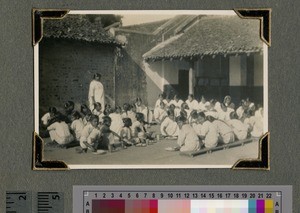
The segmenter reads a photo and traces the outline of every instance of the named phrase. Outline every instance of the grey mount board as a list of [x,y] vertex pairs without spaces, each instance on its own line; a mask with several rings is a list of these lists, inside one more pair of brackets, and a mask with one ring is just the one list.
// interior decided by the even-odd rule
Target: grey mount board
[[[1,118],[0,133],[1,131],[0,154],[1,158],[0,169],[0,212],[5,212],[5,191],[63,191],[65,199],[65,212],[72,212],[72,185],[79,185],[184,185],[278,185],[293,185],[293,202],[294,210],[300,209],[299,151],[300,143],[299,130],[300,125],[298,108],[299,102],[299,94],[300,66],[297,60],[300,55],[297,47],[299,35],[299,19],[298,14],[299,2],[290,0],[286,1],[273,0],[269,1],[229,0],[218,1],[214,0],[160,1],[136,1],[132,0],[124,1],[98,1],[94,0],[86,1],[37,1],[31,0],[27,1],[2,1],[0,9],[2,16],[0,23],[1,31],[0,42],[0,50],[1,76],[0,80],[1,102],[0,106]],[[169,10],[176,9],[193,10],[197,9],[206,10],[244,8],[272,8],[272,45],[269,49],[269,70],[268,75],[269,107],[270,155],[271,166],[270,171],[235,171],[228,169],[192,169],[188,170],[180,169],[168,170],[164,169],[136,170],[82,170],[60,171],[32,171],[32,135],[34,127],[33,112],[33,57],[31,12],[32,8],[59,8],[83,10],[98,9],[104,10],[113,9],[117,10],[140,9],[165,9]]]

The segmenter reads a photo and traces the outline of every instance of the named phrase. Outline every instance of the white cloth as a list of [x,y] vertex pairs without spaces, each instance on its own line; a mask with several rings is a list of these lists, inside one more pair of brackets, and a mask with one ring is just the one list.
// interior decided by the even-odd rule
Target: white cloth
[[204,111],[206,111],[205,103],[204,103],[200,101],[198,105],[198,109],[197,109],[199,112]]
[[102,111],[98,111],[95,109],[93,109],[92,114],[93,114],[99,117],[99,123],[102,123],[103,121],[103,117],[105,116],[103,112]]
[[[172,120],[168,117],[166,117],[162,123],[160,128],[162,135],[166,136],[178,136],[178,133],[179,129],[177,123],[173,120]],[[168,134],[166,135],[165,132],[166,132]]]
[[82,134],[81,132],[80,142],[80,146],[83,148],[87,148],[87,146],[82,142],[87,142],[92,145],[100,138],[101,134],[100,130],[98,128],[94,128],[89,122],[83,129]]
[[126,111],[128,112],[123,112],[121,116],[123,117],[121,118],[130,118],[133,124],[136,120],[136,113],[132,111]]
[[145,107],[141,112],[144,116],[144,121],[149,122],[147,123],[152,123],[153,119],[153,115],[152,111],[147,108],[149,107]]
[[218,111],[218,118],[219,120],[226,121],[230,120],[230,113],[228,109],[227,110],[226,112],[221,109],[221,110]]
[[218,142],[218,132],[214,125],[210,122],[209,121],[205,121],[202,125],[201,130],[201,132],[200,136],[204,136],[206,138],[203,141],[204,144],[206,148],[212,148],[217,146]]
[[52,124],[47,128],[49,132],[50,137],[52,141],[56,141],[57,143],[62,145],[65,144],[72,142],[74,139],[73,135],[70,133],[68,125],[63,121],[61,122],[56,122]]
[[183,102],[183,101],[179,99],[178,101],[174,100],[171,100],[169,105],[173,104],[173,106],[174,104],[176,108],[180,109]]
[[247,138],[248,128],[248,126],[239,120],[235,119],[233,119],[226,122],[232,127],[234,133],[238,140],[243,140]]
[[196,123],[195,122],[192,126],[198,136],[202,136],[201,135],[202,124]]
[[217,130],[221,137],[222,142],[226,144],[229,143],[230,143],[234,141],[234,136],[232,128],[226,123],[222,121],[218,120],[216,120],[212,122],[215,126]]
[[236,113],[239,119],[241,119],[244,113],[244,108],[241,106],[237,108]]
[[80,140],[81,134],[84,127],[84,124],[81,118],[74,120],[71,124],[70,129],[73,130],[73,131],[75,134],[76,139],[79,140]]
[[166,106],[168,103],[166,99],[160,100],[162,99],[158,99],[155,104],[155,108],[160,108],[160,102],[163,102]]
[[123,125],[122,116],[120,114],[116,113],[112,113],[108,115],[110,116],[108,117],[110,117],[112,121],[110,127],[111,130],[119,135],[120,135],[121,129],[122,131]]
[[251,135],[254,137],[261,137],[263,134],[263,118],[261,117],[257,117],[254,116],[250,117],[250,122],[253,128],[251,132]]
[[191,110],[197,110],[198,108],[198,103],[195,99],[191,101],[187,100],[186,101],[187,106],[188,104],[189,110],[193,111]]
[[49,124],[48,123],[51,118],[49,111],[48,113],[47,113],[44,115],[43,116],[41,119],[42,123],[45,125]]
[[89,87],[89,92],[88,97],[91,111],[92,110],[94,109],[94,104],[95,102],[99,102],[101,105],[103,110],[105,106],[105,97],[103,84],[101,82],[94,80],[92,80]]
[[199,139],[196,133],[192,127],[188,124],[184,124],[180,130],[179,131],[178,140],[177,142],[180,147],[181,145],[180,151],[183,152],[192,151],[196,151],[200,149],[200,146]]
[[161,122],[163,118],[167,116],[167,111],[166,113],[165,109],[159,108],[155,108],[154,111],[154,119],[157,121]]

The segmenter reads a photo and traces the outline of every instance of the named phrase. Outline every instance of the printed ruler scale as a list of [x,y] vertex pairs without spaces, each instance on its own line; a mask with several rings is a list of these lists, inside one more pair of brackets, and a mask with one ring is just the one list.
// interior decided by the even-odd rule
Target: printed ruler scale
[[292,208],[291,199],[291,187],[283,188],[285,187],[255,186],[221,186],[217,187],[213,186],[196,186],[192,187],[188,186],[182,186],[178,187],[172,186],[153,187],[145,186],[134,186],[128,187],[122,186],[118,187],[114,186],[73,186],[73,212],[77,213],[81,212],[86,213],[139,213],[162,213],[166,212],[191,213],[213,212],[222,213],[228,212],[245,213],[272,213],[293,212],[283,210],[288,207]]
[[38,192],[37,195],[37,212],[40,213],[63,213],[64,211],[64,206],[63,193],[59,192]]
[[7,192],[6,193],[6,213],[31,213],[32,200],[31,193],[29,192],[21,192],[13,191],[9,191]]

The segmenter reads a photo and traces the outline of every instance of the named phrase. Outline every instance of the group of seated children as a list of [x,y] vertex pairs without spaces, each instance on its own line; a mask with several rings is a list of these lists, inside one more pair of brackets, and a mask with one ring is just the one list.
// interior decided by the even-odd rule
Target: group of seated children
[[57,144],[61,147],[71,147],[75,144],[81,145],[79,149],[76,149],[78,153],[87,152],[88,149],[95,153],[99,149],[104,149],[111,152],[118,146],[125,148],[132,145],[141,146],[146,146],[146,141],[153,140],[152,133],[147,132],[146,125],[150,123],[145,122],[145,118],[143,112],[137,112],[138,106],[134,105],[124,104],[123,109],[117,106],[114,110],[110,106],[106,106],[104,111],[102,111],[102,107],[100,103],[96,102],[92,111],[84,104],[81,105],[80,112],[74,110],[74,104],[72,101],[68,101],[64,106],[64,113],[59,112],[55,107],[50,107],[48,112],[41,118],[43,124],[41,130],[44,128],[48,134],[43,134],[45,137],[50,136],[52,143]]
[[113,109],[107,104],[104,109],[99,102],[95,102],[92,112],[84,103],[80,107],[80,112],[75,110],[73,101],[68,101],[64,106],[64,113],[60,113],[55,107],[50,107],[48,112],[41,119],[43,124],[41,129],[46,130],[43,135],[50,136],[52,142],[56,143],[63,147],[69,147],[71,142],[80,145],[78,152],[86,152],[88,149],[94,152],[98,149],[105,149],[111,151],[118,146],[125,148],[132,145],[141,146],[146,146],[147,141],[153,141],[152,133],[146,131],[151,124],[155,123],[160,125],[160,133],[164,138],[176,139],[181,151],[196,151],[202,147],[211,148],[215,147],[219,144],[227,144],[237,140],[243,140],[250,136],[255,137],[260,137],[263,133],[263,108],[259,106],[257,110],[254,104],[247,99],[241,101],[241,105],[236,110],[230,96],[226,96],[222,103],[215,100],[206,101],[202,95],[200,102],[194,99],[193,95],[189,95],[187,101],[184,102],[175,95],[172,100],[165,100],[163,94],[160,94],[153,111],[143,104],[141,99],[137,98],[134,104],[124,103],[122,108],[117,106]]
[[173,100],[167,100],[160,94],[154,109],[154,117],[155,121],[161,124],[161,134],[164,136],[178,138],[177,142],[181,151],[196,151],[202,147],[211,148],[215,147],[219,144],[227,144],[235,141],[236,140],[243,140],[250,136],[255,137],[260,137],[263,133],[263,107],[258,107],[257,111],[254,104],[247,99],[241,101],[241,105],[236,110],[230,96],[226,96],[223,102],[221,103],[213,99],[207,102],[203,96],[199,102],[194,99],[193,95],[189,95],[185,103],[175,95]]

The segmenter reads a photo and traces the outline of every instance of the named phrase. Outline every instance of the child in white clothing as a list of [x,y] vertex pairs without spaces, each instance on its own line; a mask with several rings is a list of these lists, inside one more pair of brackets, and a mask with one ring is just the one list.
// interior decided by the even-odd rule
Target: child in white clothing
[[200,149],[200,144],[199,139],[196,133],[192,127],[187,123],[187,119],[183,116],[180,116],[176,118],[176,121],[179,128],[178,138],[177,143],[180,147],[180,151],[183,152],[196,151]]
[[97,102],[95,103],[94,104],[94,108],[92,112],[92,114],[97,115],[99,118],[99,123],[101,124],[103,120],[102,118],[105,116],[102,110],[102,108],[101,103]]
[[243,121],[238,120],[238,116],[237,115],[235,112],[231,112],[230,114],[230,118],[231,118],[228,122],[227,120],[228,126],[229,124],[232,128],[236,138],[239,140],[243,140],[247,138],[248,132],[248,126],[242,122]]
[[175,120],[174,112],[170,111],[167,111],[168,117],[165,118],[161,125],[160,129],[163,136],[168,137],[177,137],[178,135],[178,126]]
[[167,117],[167,114],[165,108],[165,104],[164,102],[160,102],[160,108],[156,108],[154,111],[154,117],[157,122],[160,123]]
[[99,122],[99,117],[95,115],[91,115],[89,123],[84,127],[82,133],[81,132],[80,143],[81,149],[77,149],[75,150],[79,153],[86,152],[88,148],[93,152],[94,152],[97,150],[99,142],[101,135],[100,129],[98,128]]
[[197,111],[200,112],[205,111],[206,110],[205,106],[206,100],[204,96],[202,96],[200,102],[199,102]]
[[198,104],[197,100],[194,99],[194,95],[193,94],[189,94],[188,96],[188,100],[187,98],[186,103],[187,103],[189,108],[192,112],[192,110],[197,110],[198,108]]
[[132,123],[130,118],[123,118],[123,121],[124,125],[120,133],[121,139],[124,142],[125,146],[130,146],[135,143],[132,137],[132,132],[130,127],[132,126]]
[[225,144],[227,144],[233,142],[234,142],[234,134],[232,129],[226,122],[219,120],[212,116],[208,116],[208,120],[214,125],[218,132],[220,136],[220,141]]
[[54,107],[50,107],[48,112],[44,115],[43,115],[41,119],[42,123],[44,126],[48,126],[49,125],[52,118],[54,118],[57,112],[57,109]]
[[206,118],[205,114],[202,112],[201,111],[198,115],[198,120],[197,122],[202,125],[201,128],[200,134],[199,136],[203,143],[206,148],[212,148],[217,146],[218,142],[218,132],[214,125],[208,120]]
[[121,113],[121,108],[118,106],[116,106],[115,109],[111,109],[112,113],[109,114],[109,116],[111,119],[111,124],[110,128],[112,131],[118,133],[116,134],[120,134],[121,130],[123,126],[123,123]]
[[84,125],[80,115],[79,112],[75,111],[74,111],[71,116],[71,120],[72,122],[70,128],[73,132],[77,141],[80,141],[82,130],[83,132]]
[[74,139],[73,135],[71,134],[69,130],[69,126],[63,120],[59,115],[57,118],[56,116],[56,121],[51,124],[51,125],[47,127],[47,129],[49,132],[50,137],[52,141],[57,143],[60,145],[65,145],[73,141]]

